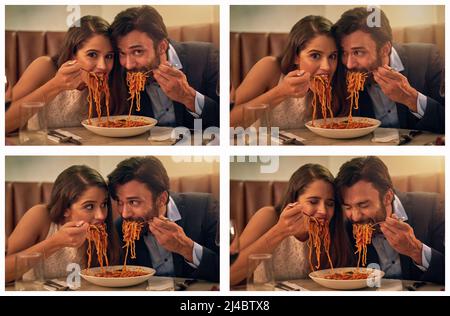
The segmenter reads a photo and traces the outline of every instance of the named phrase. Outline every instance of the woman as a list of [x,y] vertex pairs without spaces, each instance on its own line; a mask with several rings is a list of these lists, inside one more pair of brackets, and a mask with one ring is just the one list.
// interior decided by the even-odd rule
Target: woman
[[[82,268],[87,266],[87,245],[86,241],[89,225],[105,223],[108,236],[108,257],[110,265],[117,262],[119,254],[117,235],[114,229],[109,197],[106,182],[97,171],[89,167],[81,165],[74,165],[63,171],[57,178],[52,189],[49,205],[36,205],[25,213],[8,239],[6,263],[6,282],[14,280],[14,259],[16,254],[23,253],[42,252],[45,257],[45,278],[52,278],[67,276],[66,268],[69,263],[78,263]],[[93,251],[91,267],[98,265],[96,252]]]
[[[15,130],[21,126],[19,106],[25,102],[44,102],[46,106],[47,123],[49,128],[62,127],[81,126],[81,120],[88,118],[88,94],[87,85],[90,72],[109,76],[109,85],[117,85],[112,79],[119,76],[113,74],[119,71],[117,66],[113,68],[115,55],[110,36],[110,28],[108,22],[99,17],[93,16],[84,16],[71,27],[67,32],[60,51],[58,55],[52,57],[46,56],[39,57],[30,64],[12,90],[13,101],[5,115],[5,127],[7,133]],[[116,113],[121,112],[117,108],[117,102],[114,94],[116,89],[111,89],[112,99],[110,113]],[[106,104],[103,99],[102,104]]]
[[231,113],[230,122],[232,126],[239,126],[248,127],[249,122],[244,122],[244,106],[248,105],[269,104],[271,109],[272,125],[281,129],[301,127],[312,118],[312,98],[313,94],[311,82],[314,76],[324,76],[331,82],[335,97],[333,101],[335,115],[339,112],[339,100],[343,90],[341,86],[337,87],[339,74],[342,70],[341,66],[338,67],[338,51],[335,40],[331,33],[332,23],[324,17],[318,16],[306,16],[295,24],[289,34],[288,42],[281,57],[268,56],[263,58],[254,65],[236,91],[235,98],[235,105]]
[[[308,232],[309,220],[317,220],[320,224],[329,223],[331,241],[330,250],[330,255],[334,267],[345,266],[352,263],[351,247],[344,229],[344,220],[342,211],[339,207],[335,207],[335,201],[334,178],[329,170],[320,165],[314,164],[306,164],[298,169],[291,177],[289,181],[287,191],[278,207],[263,207],[254,214],[241,235],[239,241],[241,249],[238,258],[231,267],[231,285],[235,285],[245,279],[247,272],[247,260],[249,255],[255,253],[273,253],[275,280],[282,280],[306,278],[310,270],[309,250],[307,242],[310,237]],[[329,267],[327,258],[322,247],[322,256],[320,260],[320,270]],[[313,257],[313,264],[317,264]]]

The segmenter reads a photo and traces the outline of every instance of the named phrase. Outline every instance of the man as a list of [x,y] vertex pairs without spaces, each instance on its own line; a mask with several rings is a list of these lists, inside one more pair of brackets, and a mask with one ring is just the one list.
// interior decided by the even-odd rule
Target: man
[[218,206],[210,194],[202,193],[169,193],[169,180],[166,170],[160,161],[154,157],[133,157],[120,162],[112,173],[108,176],[110,193],[121,216],[115,223],[121,240],[123,239],[122,226],[122,220],[143,220],[149,231],[136,242],[136,259],[128,257],[127,264],[153,267],[156,271],[156,275],[192,278],[219,281],[219,251],[215,241],[218,219]]
[[345,12],[331,29],[342,51],[342,62],[349,71],[370,72],[364,90],[360,95],[359,104],[359,109],[353,109],[353,115],[376,118],[381,121],[383,127],[403,128],[408,129],[426,130],[437,133],[445,133],[445,115],[443,94],[440,94],[440,89],[443,69],[437,48],[431,44],[418,43],[396,44],[392,42],[392,32],[389,21],[383,11],[377,8],[373,12],[367,8],[359,7]]
[[219,98],[216,91],[219,78],[219,71],[218,52],[210,43],[192,42],[178,43],[169,39],[166,27],[160,14],[152,6],[143,6],[130,8],[118,14],[111,25],[112,35],[118,46],[120,65],[130,72],[150,72],[145,89],[141,94],[141,109],[138,113],[135,108],[133,114],[153,117],[158,120],[158,125],[165,126],[183,126],[189,128],[194,128],[194,119],[201,119],[201,128],[213,126],[219,127]]
[[[354,223],[364,224],[369,223],[379,223],[372,239],[372,244],[368,246],[367,264],[378,263],[387,278],[399,278],[409,280],[419,280],[430,281],[443,284],[445,279],[444,271],[445,267],[444,258],[444,212],[443,203],[440,202],[437,194],[416,192],[406,193],[395,191],[386,165],[378,157],[360,157],[350,160],[342,165],[336,178],[336,185],[345,216],[349,220],[349,224]],[[349,232],[351,232],[351,225],[349,225]]]

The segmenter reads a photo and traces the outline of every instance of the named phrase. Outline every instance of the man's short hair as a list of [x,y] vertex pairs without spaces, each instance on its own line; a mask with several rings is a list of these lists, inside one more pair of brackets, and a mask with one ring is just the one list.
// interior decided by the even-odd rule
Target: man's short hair
[[168,38],[167,30],[162,17],[155,8],[145,5],[140,7],[135,7],[127,9],[119,13],[115,18],[111,26],[113,38],[117,39],[126,35],[135,30],[146,33],[152,40],[155,46],[163,40]]
[[338,196],[342,197],[342,189],[351,187],[356,183],[360,181],[366,181],[372,184],[378,192],[381,199],[390,189],[394,190],[392,181],[387,167],[380,158],[373,156],[369,156],[367,157],[362,157],[354,158],[348,161],[341,166],[338,174],[335,180],[336,187],[338,191]]
[[170,187],[169,177],[165,168],[159,159],[153,156],[148,156],[146,157],[134,157],[124,160],[118,164],[112,173],[108,175],[108,187],[111,195],[114,200],[118,200],[117,193],[117,188],[119,185],[123,185],[131,181],[135,180],[144,184],[152,194],[154,200],[164,192],[168,192]]
[[[369,34],[375,42],[378,50],[385,44],[388,42],[392,43],[392,30],[388,19],[384,12],[377,7],[375,12],[371,11],[366,7],[358,7],[349,10],[343,13],[338,21],[332,26],[332,32],[339,44],[341,43],[343,37],[351,34],[359,30]],[[380,14],[380,25],[377,26],[367,22],[370,19],[371,15],[376,14],[378,11]]]

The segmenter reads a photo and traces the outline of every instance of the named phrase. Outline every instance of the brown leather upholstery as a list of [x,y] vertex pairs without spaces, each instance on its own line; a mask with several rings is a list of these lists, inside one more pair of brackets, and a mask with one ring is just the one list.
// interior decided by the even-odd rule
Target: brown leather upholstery
[[[247,73],[259,59],[265,56],[276,56],[280,55],[287,42],[288,33],[248,33],[230,32],[230,52],[231,82],[234,87],[238,87]],[[393,28],[393,34],[394,42],[403,43],[416,42],[433,43],[437,45],[440,51],[441,57],[444,58],[445,54],[445,24],[437,24],[433,25],[416,26],[397,28]]]
[[[278,181],[252,181],[230,180],[230,217],[236,221],[238,230],[241,232],[255,212],[263,206],[276,205],[280,202],[287,189],[288,182]],[[445,178],[444,174],[421,174],[423,175],[402,176],[392,177],[394,186],[397,190],[405,192],[434,192],[439,193],[442,199],[444,199],[445,193]]]
[[[13,86],[31,62],[38,57],[45,55],[52,56],[58,52],[66,32],[26,31],[19,31],[7,30],[5,33],[5,64],[7,71],[7,77]],[[204,24],[172,27],[168,27],[169,38],[178,41],[201,41],[214,43],[215,47],[219,48],[220,42],[219,38],[220,30],[219,23],[212,23],[208,24]]]
[[[5,224],[6,236],[9,236],[25,212],[35,205],[49,202],[52,187],[54,183],[22,182],[5,182],[5,201],[6,205]],[[220,187],[219,175],[215,174],[210,175],[194,176],[188,176],[176,178],[171,178],[171,190],[175,192],[202,192],[211,193],[218,202],[220,200],[219,193],[219,185]],[[118,216],[118,212],[113,210],[114,219]]]

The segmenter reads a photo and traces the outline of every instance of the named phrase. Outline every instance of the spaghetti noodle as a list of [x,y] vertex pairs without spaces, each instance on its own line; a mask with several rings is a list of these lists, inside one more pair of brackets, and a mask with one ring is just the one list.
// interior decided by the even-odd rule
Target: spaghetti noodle
[[[327,256],[331,269],[333,270],[333,266],[329,252],[330,244],[330,239],[329,222],[325,221],[321,224],[315,217],[310,217],[309,222],[309,237],[308,241],[310,266],[312,271],[315,271],[316,269],[320,269],[321,253],[322,245]],[[313,247],[315,251],[316,260],[316,264],[314,267],[313,260]]]
[[129,251],[130,253],[130,258],[134,259],[136,258],[135,245],[135,241],[140,239],[141,231],[143,227],[143,222],[140,222],[132,220],[124,220],[122,224],[123,240],[126,244],[122,247],[126,249],[124,263],[122,271],[126,271],[126,264]]
[[92,260],[92,255],[93,249],[92,245],[93,243],[96,250],[98,261],[103,271],[103,265],[108,266],[109,264],[107,255],[108,239],[108,235],[106,229],[106,224],[102,223],[103,224],[90,225],[88,229],[88,237],[87,235],[88,245],[87,251],[88,259],[88,269],[90,268]]
[[314,94],[312,103],[313,107],[312,122],[312,126],[314,126],[314,121],[316,117],[317,113],[317,107],[318,103],[320,103],[322,115],[325,125],[327,118],[327,112],[329,112],[331,120],[333,120],[333,112],[331,106],[331,94],[332,88],[328,76],[317,75],[313,77],[312,82],[313,94]]
[[88,85],[87,83],[89,93],[88,98],[89,107],[88,120],[89,124],[91,124],[91,120],[94,102],[99,122],[101,121],[102,109],[101,102],[103,95],[105,99],[105,103],[107,114],[107,123],[109,120],[110,111],[109,110],[110,94],[107,77],[105,74],[101,73],[88,72]]
[[350,104],[350,108],[348,118],[349,124],[352,120],[352,109],[359,109],[359,91],[363,91],[366,78],[367,78],[367,73],[360,72],[354,71],[348,71],[346,75],[347,92],[349,93]]
[[371,244],[372,239],[372,235],[374,230],[370,224],[353,224],[353,237],[354,235],[356,249],[355,254],[358,253],[358,262],[357,267],[359,267],[360,263],[364,266],[366,266],[367,260],[367,245]]
[[150,124],[144,121],[128,119],[118,119],[116,120],[105,122],[100,122],[96,125],[100,127],[119,128],[138,127],[147,125]]
[[127,85],[129,89],[129,93],[130,95],[129,99],[131,102],[129,112],[129,118],[130,118],[132,111],[134,105],[136,105],[136,111],[140,112],[140,93],[144,90],[146,81],[148,77],[148,73],[138,72],[127,72],[126,79]]
[[357,269],[354,269],[356,270],[337,273],[332,273],[324,276],[325,279],[338,280],[355,280],[366,279],[369,277],[370,273],[362,272],[357,271]]

